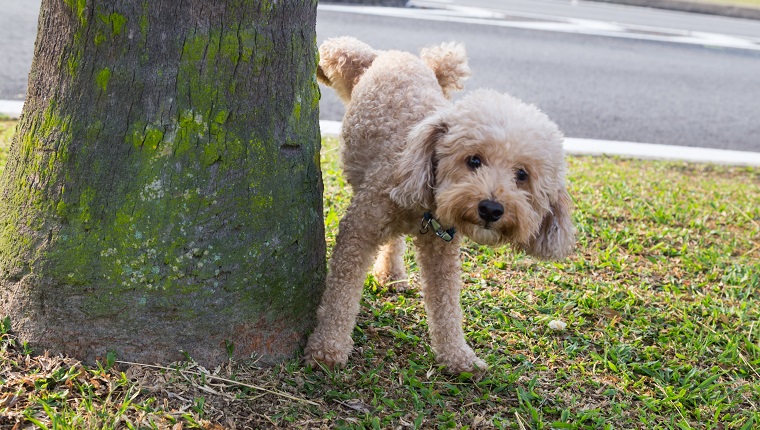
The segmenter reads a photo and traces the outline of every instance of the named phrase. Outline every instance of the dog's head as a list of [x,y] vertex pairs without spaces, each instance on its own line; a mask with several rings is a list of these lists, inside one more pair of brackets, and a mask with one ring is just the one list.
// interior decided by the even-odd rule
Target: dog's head
[[455,227],[458,231],[479,243],[489,245],[512,244],[535,256],[550,259],[565,258],[574,248],[575,231],[570,218],[571,199],[566,190],[564,153],[562,147],[563,136],[554,123],[541,111],[510,96],[489,90],[478,90],[454,104],[452,108],[434,114],[416,126],[410,133],[395,176],[397,185],[391,192],[391,198],[403,207],[433,210],[441,224]]

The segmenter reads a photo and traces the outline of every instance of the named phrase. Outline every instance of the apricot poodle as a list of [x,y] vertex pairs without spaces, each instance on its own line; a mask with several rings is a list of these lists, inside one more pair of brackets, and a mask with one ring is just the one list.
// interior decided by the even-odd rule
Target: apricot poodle
[[351,335],[359,311],[362,285],[375,256],[374,274],[379,282],[404,288],[407,278],[403,260],[406,234],[413,238],[433,350],[438,362],[454,373],[484,371],[487,367],[466,342],[462,326],[463,315],[460,305],[460,242],[463,235],[481,244],[497,246],[510,244],[542,259],[562,259],[574,248],[575,231],[570,218],[571,200],[566,190],[563,136],[556,125],[535,107],[513,97],[490,90],[476,90],[454,103],[449,98],[470,74],[463,45],[451,43],[423,49],[419,58],[407,52],[375,50],[354,38],[343,37],[326,40],[320,47],[319,80],[334,89],[347,106],[340,138],[344,173],[353,190],[353,198],[341,223],[329,267],[327,285],[318,310],[318,323],[305,348],[306,363],[343,367],[353,346]]

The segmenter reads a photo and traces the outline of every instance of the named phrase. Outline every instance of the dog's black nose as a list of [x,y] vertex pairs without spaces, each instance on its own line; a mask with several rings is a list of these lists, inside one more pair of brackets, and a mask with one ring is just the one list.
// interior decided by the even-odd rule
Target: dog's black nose
[[500,203],[490,200],[483,200],[479,202],[478,209],[479,216],[486,222],[494,222],[500,219],[504,213],[504,207]]

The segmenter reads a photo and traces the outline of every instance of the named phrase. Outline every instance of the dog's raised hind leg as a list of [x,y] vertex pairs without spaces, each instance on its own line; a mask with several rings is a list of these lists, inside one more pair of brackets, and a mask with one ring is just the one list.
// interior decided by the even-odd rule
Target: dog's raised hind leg
[[401,291],[408,289],[409,285],[409,281],[404,262],[404,254],[406,247],[405,241],[403,236],[398,236],[388,241],[381,247],[374,264],[373,273],[379,284],[387,287],[392,290]]

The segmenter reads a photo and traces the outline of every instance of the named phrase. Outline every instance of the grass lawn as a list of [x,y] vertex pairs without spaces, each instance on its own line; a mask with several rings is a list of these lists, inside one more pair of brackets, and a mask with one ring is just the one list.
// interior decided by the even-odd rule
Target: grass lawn
[[10,145],[11,139],[14,133],[15,129],[16,122],[12,121],[4,120],[0,117],[0,173],[5,165]]
[[[490,249],[466,241],[462,254],[467,339],[490,366],[492,371],[480,379],[444,375],[436,365],[428,341],[423,307],[417,289],[398,294],[380,289],[368,278],[358,325],[354,332],[356,346],[346,370],[332,372],[304,369],[296,359],[268,369],[236,362],[216,369],[204,369],[189,361],[163,368],[112,361],[89,369],[73,359],[32,354],[8,332],[6,322],[0,328],[0,428],[202,428],[217,429],[270,428],[478,428],[751,429],[760,427],[760,169],[569,156],[569,186],[576,205],[574,219],[580,235],[576,253],[565,262],[543,263],[506,248]],[[350,195],[339,172],[335,139],[326,139],[323,150],[326,221],[329,247]],[[6,147],[12,123],[0,122],[0,148]],[[559,332],[547,326],[554,319],[568,324]],[[416,268],[410,254],[409,261],[415,279]]]

